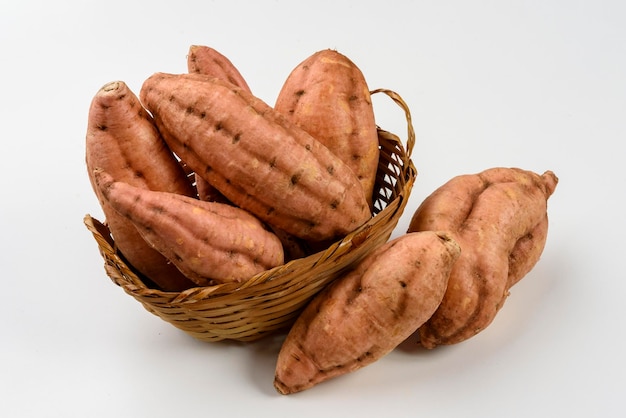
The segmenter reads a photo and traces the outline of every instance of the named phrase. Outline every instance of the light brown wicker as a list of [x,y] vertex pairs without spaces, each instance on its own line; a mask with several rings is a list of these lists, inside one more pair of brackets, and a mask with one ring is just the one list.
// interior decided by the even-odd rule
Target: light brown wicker
[[115,244],[106,225],[88,215],[84,217],[84,223],[94,236],[103,259],[106,273],[112,281],[142,304],[147,310],[197,339],[214,342],[224,340],[253,341],[290,326],[301,310],[314,295],[371,251],[387,241],[395,228],[407,203],[417,172],[410,158],[415,141],[415,136],[408,106],[396,92],[379,88],[371,93],[384,93],[396,102],[405,112],[408,127],[406,149],[397,136],[382,129],[378,131],[381,151],[374,197],[373,217],[365,224],[325,250],[304,258],[293,260],[285,264],[259,274],[243,284],[230,283],[206,287],[198,287],[179,292],[165,292],[148,286],[116,250]]

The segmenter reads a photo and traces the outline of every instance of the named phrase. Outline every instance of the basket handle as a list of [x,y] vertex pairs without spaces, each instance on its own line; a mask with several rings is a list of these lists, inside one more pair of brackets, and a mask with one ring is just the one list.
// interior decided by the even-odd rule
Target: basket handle
[[405,114],[406,119],[407,123],[407,152],[408,158],[410,158],[415,144],[415,133],[412,121],[410,110],[407,104],[399,94],[394,91],[388,89],[381,88],[370,91],[371,95],[379,93],[383,93],[392,99],[398,106],[402,108]]

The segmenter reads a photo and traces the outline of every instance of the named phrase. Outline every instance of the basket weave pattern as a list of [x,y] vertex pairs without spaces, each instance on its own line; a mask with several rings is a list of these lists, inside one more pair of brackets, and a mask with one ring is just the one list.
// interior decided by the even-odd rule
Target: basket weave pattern
[[147,286],[137,273],[124,260],[118,251],[106,225],[88,215],[84,218],[85,225],[93,235],[103,258],[106,273],[114,283],[139,302],[149,311],[195,338],[205,341],[235,340],[240,341],[253,341],[290,326],[307,303],[321,290],[371,251],[388,241],[407,203],[417,172],[410,158],[415,139],[409,110],[405,102],[393,91],[378,89],[371,93],[384,93],[395,101],[405,112],[408,125],[408,134],[406,149],[397,136],[379,128],[380,156],[374,195],[373,217],[365,224],[325,250],[304,258],[297,259],[256,275],[244,283],[228,283],[205,287],[196,287],[180,292],[166,292]]

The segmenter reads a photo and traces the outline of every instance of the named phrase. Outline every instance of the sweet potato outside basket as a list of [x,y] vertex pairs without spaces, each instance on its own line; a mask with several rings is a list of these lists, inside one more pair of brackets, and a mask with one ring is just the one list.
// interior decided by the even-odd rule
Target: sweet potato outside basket
[[379,88],[371,93],[384,93],[404,110],[407,122],[407,144],[405,148],[398,136],[379,128],[380,157],[374,195],[373,217],[365,224],[325,250],[304,258],[296,259],[274,268],[258,274],[243,284],[229,283],[206,287],[196,287],[180,292],[165,292],[148,286],[117,251],[114,241],[106,225],[88,215],[84,217],[84,223],[93,235],[103,258],[106,273],[112,281],[142,304],[147,310],[197,339],[211,342],[224,340],[253,341],[290,326],[307,303],[321,290],[371,251],[388,241],[406,206],[417,172],[410,158],[415,141],[415,136],[408,106],[396,92]]

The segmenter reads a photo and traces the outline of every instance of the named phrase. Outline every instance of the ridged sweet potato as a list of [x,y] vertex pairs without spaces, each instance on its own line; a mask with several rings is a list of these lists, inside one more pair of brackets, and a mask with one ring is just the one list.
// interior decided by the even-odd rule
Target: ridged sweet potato
[[284,261],[281,242],[273,233],[269,232],[259,220],[244,210],[230,205],[213,202],[208,202],[174,193],[152,191],[135,187],[123,182],[117,182],[108,174],[96,168],[94,175],[96,183],[107,202],[122,215],[128,218],[136,227],[144,239],[165,256],[182,272],[198,285],[203,286],[227,282],[244,282],[256,274],[276,266],[281,265]]
[[475,174],[457,176],[436,190],[422,202],[413,215],[408,232],[446,229],[462,248],[462,254],[452,271],[448,288],[441,304],[433,316],[419,330],[420,343],[428,349],[438,345],[459,343],[479,333],[491,323],[509,295],[510,288],[532,269],[537,262],[545,246],[548,226],[547,211],[547,201],[554,191],[559,179],[549,170],[542,175],[516,168],[503,168],[497,167]]
[[[246,81],[239,71],[229,59],[218,51],[210,47],[202,45],[191,45],[188,52],[187,59],[188,73],[197,73],[222,79],[250,92],[251,91]],[[228,200],[213,186],[200,176],[196,174],[195,177],[198,196],[201,200],[210,201],[227,202]]]
[[247,91],[252,92],[246,81],[237,68],[226,56],[213,48],[202,45],[191,45],[187,57],[187,65],[189,73],[198,73],[222,79]]
[[[231,83],[251,93],[249,86],[239,71],[228,58],[216,50],[210,47],[201,45],[192,45],[189,50],[188,57],[188,72],[201,74],[222,79]],[[272,228],[273,232],[277,235],[282,242],[285,253],[285,262],[293,259],[305,257],[311,253],[309,250],[305,241],[276,228]],[[199,199],[207,201],[215,201],[225,203],[232,203],[212,185],[202,177],[196,174],[195,177]]]
[[187,195],[194,195],[195,191],[180,165],[161,137],[150,115],[145,110],[136,96],[123,81],[115,81],[106,84],[96,93],[89,108],[86,138],[86,166],[91,183],[101,205],[109,228],[121,253],[134,268],[165,291],[179,291],[190,287],[194,284],[182,275],[177,268],[144,240],[133,225],[109,206],[94,183],[93,170],[97,167],[102,168],[121,181],[146,189],[172,192]]
[[449,274],[460,252],[459,246],[445,233],[423,232],[402,235],[371,252],[352,270],[332,283],[314,298],[305,308],[289,332],[282,346],[277,359],[274,386],[282,395],[302,391],[331,378],[355,371],[376,361],[390,352],[412,334],[430,317],[442,300],[448,281]]
[[371,206],[379,159],[379,144],[377,130],[369,88],[362,72],[349,58],[335,50],[325,49],[312,54],[292,70],[279,92],[274,108],[325,145],[345,162],[357,175],[362,185],[369,203]]
[[265,103],[248,92],[220,79],[194,74],[170,74],[158,73],[151,76],[144,82],[140,94],[141,100],[154,116],[157,126],[171,149],[197,173],[215,187],[234,204],[250,212],[265,222],[292,235],[305,239],[322,240],[344,236],[369,220],[371,215],[362,187],[353,171],[326,147]]

